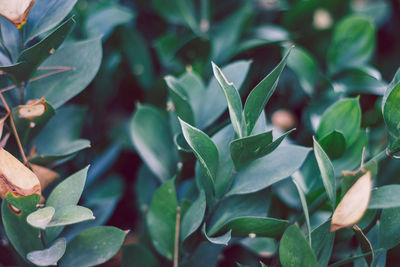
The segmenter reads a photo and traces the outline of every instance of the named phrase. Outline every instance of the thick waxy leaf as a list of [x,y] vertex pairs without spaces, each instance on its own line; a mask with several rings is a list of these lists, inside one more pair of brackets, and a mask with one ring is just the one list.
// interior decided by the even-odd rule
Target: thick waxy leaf
[[39,195],[32,195],[28,197],[19,197],[15,198],[11,193],[6,195],[11,199],[13,199],[19,203],[18,207],[23,207],[23,209],[17,210],[13,207],[8,204],[9,200],[2,200],[2,206],[1,211],[3,226],[6,234],[8,238],[12,245],[22,258],[26,259],[25,258],[28,253],[34,250],[42,250],[43,248],[42,244],[39,238],[39,229],[34,228],[27,223],[26,219],[28,215],[37,209],[36,207],[40,199]]
[[364,258],[367,260],[368,265],[370,265],[373,259],[374,255],[373,248],[370,242],[366,236],[362,231],[357,225],[353,225],[353,230],[358,241],[361,249],[362,253],[366,254],[367,253],[372,253]]
[[126,235],[125,232],[117,228],[110,226],[101,226],[89,229],[80,234],[70,241],[66,251],[60,262],[60,266],[64,267],[75,266],[79,266],[86,267],[98,265],[107,261],[116,254],[122,245]]
[[147,267],[157,267],[159,266],[159,262],[157,258],[150,250],[143,246],[136,244],[130,244],[128,245],[124,245],[122,248],[122,259],[121,266],[124,267],[138,266]]
[[190,207],[185,214],[182,221],[181,226],[181,240],[185,240],[185,239],[199,228],[203,220],[206,208],[206,199],[204,191],[200,191],[199,197],[198,198]]
[[358,135],[361,122],[361,110],[358,98],[350,99],[352,98],[348,98],[339,101],[334,104],[327,109],[323,114],[317,131],[317,135],[318,139],[323,139],[334,131],[341,133],[344,137],[346,141],[346,149],[356,141]]
[[174,183],[176,179],[173,179],[168,181],[158,188],[153,197],[147,217],[147,224],[152,241],[154,246],[160,254],[171,260],[174,252],[174,243],[176,219],[177,209],[178,205],[176,197],[176,193]]
[[400,185],[393,184],[391,185],[382,186],[372,190],[370,202],[368,208],[371,209],[383,209],[400,207]]
[[212,66],[214,75],[218,82],[225,96],[226,100],[228,104],[228,108],[232,125],[236,133],[239,137],[243,137],[245,133],[243,133],[242,112],[242,102],[238,91],[232,82],[229,82],[219,67],[212,62]]
[[350,67],[362,66],[369,61],[374,51],[375,45],[375,32],[373,24],[369,19],[358,15],[354,15],[345,18],[339,22],[334,31],[331,45],[328,51],[328,66],[331,73],[333,74]]
[[240,245],[241,245],[247,249],[260,256],[261,257],[270,257],[274,255],[276,253],[277,249],[277,243],[275,239],[274,238],[258,237],[249,237],[241,240],[240,241]]
[[281,62],[276,66],[274,70],[263,79],[256,87],[252,89],[246,101],[244,109],[244,116],[246,124],[247,130],[247,135],[251,134],[255,124],[265,106],[274,92],[277,86],[279,77],[284,68],[286,64],[286,61],[290,53],[290,49],[283,58]]
[[272,152],[279,146],[286,136],[290,134],[293,130],[287,132],[274,141],[273,142],[273,138],[272,131],[270,131],[256,135],[251,136],[238,139],[235,140],[230,143],[230,151],[236,170],[240,170],[244,166],[255,159],[260,158]]
[[148,105],[139,105],[131,121],[131,126],[130,131],[132,140],[138,152],[142,159],[154,174],[159,178],[161,182],[165,182],[173,176],[176,166],[176,150],[172,141],[168,124],[167,119],[160,111],[153,107]]
[[64,254],[66,249],[66,240],[63,238],[61,238],[57,240],[48,248],[43,250],[38,250],[30,252],[27,255],[27,259],[34,264],[39,266],[43,266],[56,265],[57,263],[61,258]]
[[390,208],[382,210],[379,227],[379,248],[383,248],[388,250],[394,247],[400,243],[400,228],[398,227],[398,223],[400,219],[400,208]]
[[46,227],[52,219],[55,212],[55,209],[52,207],[44,207],[46,208],[39,209],[32,213],[28,215],[27,220],[27,221],[31,226],[42,229],[45,229]]
[[93,216],[93,212],[89,209],[81,206],[69,205],[71,206],[67,206],[57,209],[56,212],[51,220],[47,225],[46,227],[50,227],[63,226],[77,223],[88,220],[92,220],[96,218]]
[[207,233],[206,228],[206,224],[204,223],[202,228],[202,232],[209,242],[219,245],[223,245],[227,246],[231,238],[231,234],[232,230],[230,230],[223,234],[219,236],[214,237],[210,237]]
[[320,145],[330,158],[335,159],[339,158],[345,153],[346,149],[346,141],[342,133],[339,132],[335,130],[329,134],[319,140]]
[[36,69],[46,58],[54,53],[56,49],[60,46],[67,36],[71,30],[75,23],[75,21],[71,18],[60,26],[57,29],[44,39],[35,45],[23,51],[18,58],[16,65],[6,66],[0,67],[0,69],[11,75],[13,81],[17,86],[22,82],[27,82],[32,75],[36,70]]
[[307,242],[303,233],[296,225],[292,225],[286,230],[281,240],[279,250],[279,255],[280,261],[283,267],[294,267],[292,266],[301,267],[319,267],[316,257],[313,252],[311,248],[309,243]]
[[187,95],[185,90],[179,82],[178,80],[171,76],[167,76],[166,75],[165,80],[170,90],[170,96],[173,102],[175,110],[178,116],[190,124],[195,125],[195,121],[193,111],[190,105],[190,103]]
[[216,174],[218,166],[218,161],[219,155],[218,150],[216,146],[212,140],[205,133],[183,121],[180,118],[180,122],[182,129],[183,134],[187,142],[194,152],[195,156],[196,156],[208,177],[213,181],[215,181]]
[[328,196],[331,202],[332,208],[333,209],[335,208],[336,202],[336,182],[334,170],[332,163],[322,148],[314,138],[314,151],[318,164],[320,170],[323,183]]
[[369,202],[371,194],[372,185],[372,181],[371,172],[369,171],[358,179],[354,185],[349,189],[340,202],[333,214],[332,219],[331,227],[331,231],[335,231],[342,228],[350,226],[358,222],[362,217],[367,209]]
[[36,1],[32,9],[26,25],[27,31],[27,41],[29,41],[35,37],[50,30],[62,21],[70,12],[78,0],[51,1],[53,0],[39,0],[41,1]]
[[319,266],[324,267],[328,265],[331,255],[335,237],[335,233],[330,232],[330,228],[331,222],[329,219],[328,221],[319,226],[313,230],[311,234],[312,240],[312,248],[317,258]]
[[400,102],[400,83],[398,83],[390,92],[387,97],[383,107],[383,115],[389,133],[391,144],[390,150],[396,150],[400,149],[400,112],[399,108]]
[[237,174],[231,189],[228,193],[228,195],[239,194],[245,194],[261,190],[275,183],[288,177],[300,168],[310,150],[309,148],[291,145],[278,147],[276,150],[264,157],[256,160],[242,168]]
[[88,86],[97,73],[101,62],[102,56],[101,39],[98,37],[93,39],[76,42],[70,42],[59,49],[40,66],[51,70],[37,70],[35,77],[46,73],[53,72],[53,74],[29,84],[31,89],[26,92],[29,99],[39,99],[43,97],[56,109],[78,94]]

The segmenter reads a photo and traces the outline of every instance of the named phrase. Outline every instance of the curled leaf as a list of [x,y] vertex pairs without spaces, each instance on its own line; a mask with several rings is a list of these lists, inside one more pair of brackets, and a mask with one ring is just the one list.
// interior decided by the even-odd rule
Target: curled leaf
[[24,165],[16,158],[8,152],[2,148],[0,148],[0,196],[2,199],[5,197],[6,193],[10,192],[16,196],[27,196],[35,194],[41,194],[41,186],[38,177],[28,168]]
[[0,15],[4,16],[4,17],[12,23],[19,29],[25,24],[28,17],[30,11],[34,4],[35,0],[0,0]]
[[27,105],[22,105],[18,106],[18,116],[21,118],[30,119],[30,120],[38,117],[42,115],[46,112],[47,107],[44,98],[40,99],[30,100],[25,104]]
[[347,192],[344,196],[334,212],[332,218],[331,228],[330,231],[332,232],[342,228],[350,226],[356,223],[360,220],[367,209],[369,202],[371,194],[372,186],[372,179],[371,172],[369,171],[358,179],[354,184]]
[[30,166],[33,172],[35,173],[39,180],[41,185],[41,187],[43,190],[56,179],[59,177],[59,174],[56,172],[43,166],[38,165],[34,164],[31,163]]

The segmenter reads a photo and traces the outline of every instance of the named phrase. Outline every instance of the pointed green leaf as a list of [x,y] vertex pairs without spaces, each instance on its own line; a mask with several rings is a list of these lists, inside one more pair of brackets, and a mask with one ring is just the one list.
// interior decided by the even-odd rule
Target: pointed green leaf
[[306,198],[302,188],[300,186],[298,182],[294,179],[292,179],[292,180],[295,185],[298,192],[302,207],[304,215],[306,222],[308,237],[310,245],[312,245],[311,227],[310,222],[309,213]]
[[206,199],[204,191],[200,191],[198,199],[194,202],[193,203],[187,211],[184,216],[181,225],[181,240],[183,241],[193,233],[199,228],[203,220],[205,214],[206,206]]
[[263,111],[267,103],[274,92],[277,86],[279,77],[284,68],[286,64],[287,59],[291,51],[289,50],[278,65],[251,91],[246,101],[244,109],[244,116],[247,128],[247,135],[250,135],[252,132],[255,124],[262,111]]
[[206,224],[204,223],[202,228],[202,232],[209,242],[219,245],[223,245],[227,246],[231,238],[231,234],[232,230],[227,231],[226,233],[216,237],[210,237],[207,233],[206,228]]
[[312,240],[312,248],[318,260],[319,267],[325,267],[328,265],[331,255],[334,243],[335,236],[335,232],[330,232],[331,220],[329,220],[314,229],[311,234]]
[[52,219],[55,212],[55,209],[52,207],[46,207],[37,210],[34,212],[28,215],[27,220],[28,223],[32,226],[36,228],[45,229],[46,227]]
[[153,197],[147,217],[147,224],[152,241],[154,246],[158,252],[168,259],[172,260],[174,251],[174,243],[176,219],[177,209],[178,205],[176,197],[175,184],[174,186],[175,179],[173,179],[168,181],[158,188]]
[[360,246],[362,253],[365,254],[370,253],[370,255],[364,257],[367,262],[369,266],[370,265],[374,257],[373,247],[372,246],[370,242],[366,236],[362,231],[357,225],[353,225],[353,230]]
[[325,152],[319,144],[314,137],[314,151],[315,155],[320,171],[322,179],[327,195],[331,202],[332,208],[334,211],[336,204],[336,182],[334,170],[332,163],[329,158],[326,154]]
[[390,92],[387,97],[383,107],[383,115],[389,133],[391,145],[390,150],[396,150],[400,149],[400,144],[399,140],[400,136],[400,112],[399,108],[400,104],[400,83],[398,83]]
[[60,262],[60,266],[63,267],[77,266],[86,267],[98,265],[107,261],[116,254],[122,245],[127,233],[115,227],[109,226],[99,226],[84,231],[69,242],[65,253]]
[[292,225],[286,230],[281,240],[279,249],[279,253],[280,261],[283,267],[317,267],[319,266],[316,258],[311,248],[309,243],[307,242],[303,233],[296,225]]
[[62,207],[57,209],[51,221],[47,224],[46,228],[50,227],[63,226],[77,223],[82,222],[88,220],[92,220],[96,218],[93,216],[93,212],[90,209],[80,206],[71,205],[69,206]]
[[66,242],[65,238],[61,238],[57,240],[48,248],[43,250],[38,250],[30,252],[26,255],[28,260],[36,265],[41,266],[57,265],[58,262],[64,254],[66,249]]
[[231,122],[236,133],[240,137],[244,136],[242,124],[242,102],[238,91],[232,82],[229,82],[218,66],[212,62],[212,66],[214,75],[218,82],[225,96],[230,116]]
[[400,207],[400,185],[394,184],[390,185],[382,186],[372,190],[371,195],[371,196],[368,208],[371,209],[379,209],[396,208]]
[[346,141],[342,133],[339,132],[335,130],[329,134],[319,140],[319,144],[328,155],[328,156],[334,160],[335,159],[339,158],[345,153],[346,149]]

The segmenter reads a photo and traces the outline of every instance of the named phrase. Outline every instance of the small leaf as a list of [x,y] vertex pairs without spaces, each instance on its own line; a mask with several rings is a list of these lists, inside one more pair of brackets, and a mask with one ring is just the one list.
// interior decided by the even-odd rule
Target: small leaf
[[212,140],[205,133],[198,129],[179,119],[182,129],[183,134],[187,142],[194,152],[195,155],[208,176],[214,183],[218,166],[218,159],[219,155],[218,150],[216,146]]
[[225,96],[228,106],[231,122],[236,133],[240,137],[244,136],[242,124],[242,102],[238,91],[232,82],[229,82],[222,72],[219,67],[212,62],[212,66],[214,75],[218,82]]
[[273,140],[273,136],[271,131],[255,135],[234,140],[230,144],[230,150],[233,162],[234,162],[236,170],[240,170],[244,166],[250,162],[267,155],[275,150],[279,146],[286,136],[288,136],[294,129],[287,132],[274,141]]
[[353,228],[354,233],[355,231],[355,235],[360,245],[361,250],[363,254],[370,253],[372,253],[370,255],[366,256],[365,255],[366,262],[367,260],[368,265],[370,265],[374,257],[373,247],[372,246],[370,242],[366,236],[362,231],[357,225],[354,225]]
[[62,207],[58,209],[57,209],[53,217],[46,227],[50,227],[63,226],[77,223],[82,222],[87,220],[91,220],[95,219],[91,210],[81,206],[71,205],[69,206]]
[[251,91],[246,101],[244,109],[244,115],[247,128],[247,135],[250,135],[252,132],[255,124],[262,111],[264,110],[265,106],[274,92],[277,86],[279,77],[284,68],[286,64],[286,61],[291,51],[289,50],[278,65]]
[[342,228],[350,226],[358,222],[362,217],[367,209],[370,200],[372,185],[372,181],[371,172],[369,171],[358,179],[356,183],[349,189],[340,202],[333,214],[332,219],[331,227],[331,231],[335,231]]
[[46,229],[47,226],[52,219],[55,212],[55,209],[52,207],[46,207],[37,210],[34,212],[28,215],[27,220],[27,221],[31,226],[42,229]]
[[368,208],[371,209],[380,209],[395,208],[400,207],[400,185],[394,184],[390,185],[382,186],[372,190],[371,195],[371,197]]
[[183,219],[181,225],[181,240],[183,241],[193,233],[199,228],[203,220],[205,214],[206,206],[206,199],[204,191],[200,191],[198,199],[192,204],[183,217]]
[[175,179],[173,179],[168,181],[158,188],[153,197],[146,220],[152,242],[158,252],[168,259],[172,260],[174,251],[174,246],[175,230],[177,209],[178,205],[176,197],[175,184],[174,186]]
[[227,231],[226,233],[221,235],[217,237],[212,237],[208,236],[206,229],[206,224],[204,223],[202,228],[202,232],[209,242],[214,243],[212,244],[223,245],[228,246],[228,243],[231,239],[231,234],[232,230]]
[[332,209],[334,209],[336,204],[336,182],[334,170],[332,163],[322,148],[314,138],[314,151],[321,174],[322,180],[327,194],[331,202]]
[[318,260],[319,266],[323,267],[327,266],[331,257],[335,237],[335,233],[330,232],[330,227],[331,223],[330,219],[313,230],[311,234],[312,240],[312,247],[315,254]]
[[57,263],[61,258],[64,254],[66,249],[66,242],[65,238],[61,238],[57,240],[48,248],[43,250],[38,250],[30,252],[26,255],[28,260],[36,265],[41,266],[57,265]]
[[98,265],[107,261],[116,254],[122,245],[126,235],[126,232],[111,226],[100,226],[86,230],[77,236],[69,242],[65,253],[60,262],[61,267],[77,266],[86,267]]
[[335,130],[329,134],[319,140],[320,145],[327,154],[332,160],[339,158],[345,153],[346,149],[346,141],[343,135],[339,132]]
[[301,267],[318,267],[318,263],[316,258],[311,248],[309,243],[307,242],[303,233],[296,225],[293,225],[287,228],[280,241],[279,254],[280,261],[283,267],[294,267],[292,266]]

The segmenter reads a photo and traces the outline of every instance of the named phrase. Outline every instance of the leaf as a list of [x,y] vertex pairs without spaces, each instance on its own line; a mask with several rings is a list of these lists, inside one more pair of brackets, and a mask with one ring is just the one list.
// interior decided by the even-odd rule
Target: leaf
[[383,110],[383,116],[389,133],[391,145],[390,150],[396,150],[400,149],[400,144],[399,140],[400,136],[400,113],[399,109],[400,99],[400,83],[398,83],[391,91],[388,95],[384,103]]
[[39,234],[39,229],[35,229],[27,223],[26,219],[28,215],[37,209],[36,207],[39,202],[40,197],[37,195],[33,195],[26,197],[20,197],[16,198],[11,194],[7,194],[8,197],[17,201],[21,203],[17,207],[25,207],[18,212],[7,203],[9,203],[8,199],[2,201],[1,213],[3,225],[6,234],[8,239],[14,248],[23,259],[25,259],[26,255],[33,250],[42,250],[43,248],[42,244],[38,238]]
[[49,223],[52,219],[55,212],[55,209],[52,207],[46,207],[37,210],[27,216],[27,222],[32,226],[36,228],[45,229]]
[[400,207],[400,185],[394,184],[390,185],[388,185],[379,187],[372,190],[371,195],[371,197],[368,208],[371,209],[380,209],[395,208]]
[[314,151],[315,155],[321,174],[322,179],[327,195],[331,202],[332,210],[334,210],[336,205],[336,181],[334,169],[331,161],[322,148],[315,139],[316,138],[313,138],[314,144]]
[[192,149],[196,157],[205,171],[208,177],[214,182],[216,176],[218,165],[218,161],[219,155],[218,150],[215,144],[205,133],[183,121],[179,118],[182,129],[183,134],[187,142]]
[[388,209],[383,209],[381,214],[379,228],[379,241],[378,247],[388,250],[396,246],[400,243],[400,230],[398,224],[400,217],[400,208],[386,208]]
[[232,82],[229,82],[220,69],[213,61],[212,66],[214,75],[218,82],[225,96],[226,100],[228,104],[228,108],[232,125],[236,133],[240,137],[244,136],[242,124],[242,102],[238,91]]
[[[256,160],[242,168],[237,174],[230,190],[226,195],[245,194],[261,190],[275,183],[288,177],[300,168],[310,150],[309,148],[291,145],[279,147],[273,152],[262,158]],[[268,173],[268,176],[264,175]]]
[[159,266],[159,262],[157,258],[150,250],[145,247],[141,245],[135,244],[127,244],[129,245],[124,245],[122,248],[122,259],[121,266],[124,267],[136,266],[149,267],[157,267]]
[[367,261],[368,265],[370,265],[374,257],[373,247],[372,246],[370,242],[366,236],[362,231],[357,225],[354,225],[353,228],[354,233],[355,231],[355,235],[360,245],[361,250],[363,254],[370,253],[372,253],[370,255],[365,257],[366,261]]
[[158,109],[148,105],[139,105],[131,120],[130,131],[132,140],[140,156],[154,174],[158,177],[161,182],[165,182],[172,177],[175,171],[177,158],[176,150],[172,141],[167,119]]
[[375,30],[371,21],[367,18],[357,15],[352,15],[341,20],[334,29],[333,38],[328,51],[328,67],[331,74],[335,74],[342,70],[352,67],[363,66],[369,61],[373,54],[375,46]]
[[299,267],[315,267],[319,266],[316,258],[311,248],[309,243],[307,242],[303,233],[296,225],[293,225],[287,228],[280,241],[279,254],[280,261],[283,267],[290,267],[294,266]]
[[340,202],[337,207],[332,216],[331,231],[335,231],[342,228],[350,226],[358,222],[362,217],[367,209],[369,202],[371,194],[372,184],[372,179],[371,172],[369,171],[358,179],[353,186],[349,189]]
[[335,130],[329,134],[324,137],[320,139],[319,143],[320,145],[330,158],[335,159],[339,158],[345,153],[346,149],[346,141],[342,133],[339,132]]
[[360,130],[361,120],[361,110],[358,98],[346,98],[337,102],[332,105],[323,113],[317,132],[317,136],[319,140],[323,139],[334,131],[340,132],[344,137],[346,141],[346,148],[352,145],[356,140]]
[[35,45],[23,51],[19,56],[16,64],[8,66],[1,66],[0,69],[11,75],[12,79],[17,87],[22,82],[27,82],[32,75],[36,70],[39,65],[48,57],[54,53],[57,48],[61,45],[74,26],[75,22],[72,18],[70,18],[51,33],[44,39]]
[[174,253],[174,246],[175,230],[177,209],[178,205],[176,197],[175,186],[174,187],[175,178],[166,182],[158,188],[153,197],[146,220],[150,236],[154,246],[159,253],[171,261]]
[[226,233],[221,235],[217,237],[211,237],[207,234],[206,227],[206,223],[204,223],[202,228],[202,232],[208,241],[214,244],[228,246],[228,243],[231,239],[231,234],[232,230],[227,231]]
[[183,217],[181,225],[181,240],[183,241],[193,233],[199,228],[203,220],[205,214],[206,208],[206,199],[204,191],[200,191],[198,199],[192,204]]
[[86,267],[98,265],[107,261],[116,254],[122,245],[126,235],[125,232],[117,228],[110,226],[100,226],[94,228],[88,229],[77,236],[69,242],[65,253],[60,262],[60,266],[64,267],[71,266],[79,266]]
[[95,218],[91,210],[82,206],[70,205],[71,206],[67,206],[57,209],[56,212],[51,220],[47,225],[46,228],[52,227],[63,226],[77,223],[82,222],[88,220],[94,220]]
[[28,253],[27,255],[27,259],[34,264],[39,266],[43,266],[56,265],[57,263],[61,258],[64,254],[66,249],[66,242],[65,238],[61,238],[57,240],[47,249],[33,251]]
[[277,244],[276,240],[272,238],[260,237],[249,237],[241,240],[240,241],[240,245],[244,247],[257,255],[261,257],[271,257],[276,253],[277,249]]
[[272,131],[270,131],[259,134],[238,139],[234,140],[230,143],[230,151],[232,159],[235,165],[235,170],[240,170],[244,166],[258,158],[264,157],[275,150],[279,146],[286,136],[288,136],[294,129],[287,132],[274,141],[273,142],[273,138]]
[[312,244],[312,248],[318,260],[319,266],[323,267],[327,266],[331,257],[332,250],[334,243],[335,233],[330,232],[331,221],[329,220],[319,226],[312,231],[311,236],[313,241]]
[[246,124],[247,130],[247,135],[251,134],[255,124],[261,113],[264,109],[267,103],[274,92],[277,86],[279,77],[284,68],[286,64],[287,59],[291,51],[289,50],[278,65],[255,87],[251,91],[246,101],[244,109],[244,116]]
[[[226,109],[227,105],[224,94],[220,88],[219,84],[215,77],[212,77],[209,83],[205,93],[202,99],[200,113],[198,121],[198,128],[203,129],[210,125],[221,116]],[[227,79],[232,83],[236,85],[236,88],[240,89],[244,82],[250,67],[251,62],[242,60],[241,61],[237,61],[225,66],[221,70],[224,74]]]
[[302,48],[298,47],[294,47],[289,58],[287,60],[287,64],[289,68],[293,70],[297,77],[302,88],[306,94],[310,96],[314,93],[315,89],[314,89],[317,77],[317,72],[318,74],[317,67],[318,67],[315,59],[309,52]]
[[302,188],[300,186],[298,182],[294,179],[292,179],[292,180],[295,185],[298,192],[302,207],[304,215],[306,222],[308,237],[310,245],[312,245],[312,241],[311,230],[310,220],[308,208],[306,198]]

